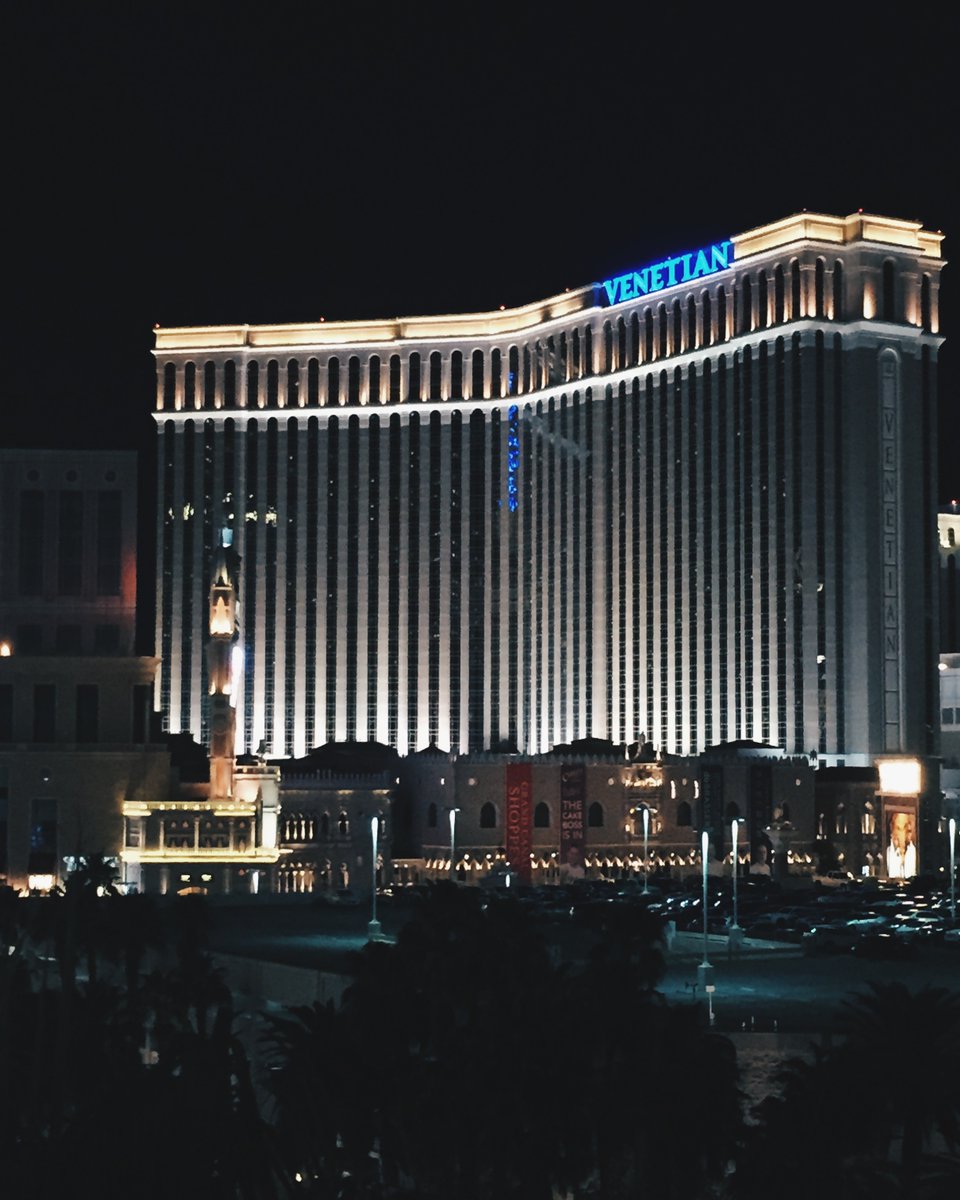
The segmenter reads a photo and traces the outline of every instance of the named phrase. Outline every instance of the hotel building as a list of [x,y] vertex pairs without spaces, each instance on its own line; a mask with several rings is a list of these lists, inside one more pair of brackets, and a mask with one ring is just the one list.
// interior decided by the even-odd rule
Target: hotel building
[[376,321],[157,329],[159,703],[167,728],[207,739],[206,597],[222,529],[238,555],[242,670],[237,699],[237,751],[299,756],[328,740],[377,739],[405,754],[434,744],[458,754],[512,747],[530,755],[585,737],[651,742],[671,754],[692,755],[718,743],[750,738],[833,765],[869,765],[877,754],[935,755],[937,747],[936,377],[941,236],[913,222],[858,214],[844,218],[804,214],[524,307],[485,313]]

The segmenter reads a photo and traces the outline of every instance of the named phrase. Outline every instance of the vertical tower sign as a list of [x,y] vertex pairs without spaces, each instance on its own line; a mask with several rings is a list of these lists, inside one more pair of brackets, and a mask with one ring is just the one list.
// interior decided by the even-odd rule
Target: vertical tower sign
[[506,799],[506,855],[511,867],[523,883],[529,883],[531,878],[532,828],[531,816],[532,768],[530,763],[509,763],[505,769]]

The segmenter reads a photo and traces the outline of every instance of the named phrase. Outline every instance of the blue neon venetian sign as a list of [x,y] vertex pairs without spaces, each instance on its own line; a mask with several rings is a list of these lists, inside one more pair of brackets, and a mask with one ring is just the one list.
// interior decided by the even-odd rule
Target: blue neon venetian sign
[[733,257],[732,241],[726,240],[687,254],[683,254],[603,281],[602,285],[610,305],[638,298],[721,271],[732,265]]

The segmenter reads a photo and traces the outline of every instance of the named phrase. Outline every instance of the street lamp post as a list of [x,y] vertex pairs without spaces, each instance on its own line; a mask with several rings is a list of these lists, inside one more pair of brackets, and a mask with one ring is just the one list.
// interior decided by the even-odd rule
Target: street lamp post
[[743,940],[743,933],[738,923],[738,876],[739,872],[738,851],[739,818],[734,818],[731,823],[732,853],[732,885],[733,907],[733,921],[728,933],[728,944],[731,951],[739,950]]
[[644,844],[644,882],[643,893],[647,895],[649,891],[648,884],[648,846],[649,824],[649,808],[645,806],[642,811],[643,834]]
[[456,814],[460,811],[458,807],[450,807],[449,812],[450,840],[450,880],[455,882],[456,878],[455,865],[455,838]]
[[954,925],[956,924],[956,845],[957,823],[956,819],[951,817],[948,822],[948,830],[950,858],[950,896],[951,920]]
[[371,919],[368,925],[368,940],[378,940],[382,933],[381,923],[377,919],[376,901],[377,897],[377,867],[379,820],[378,816],[372,816],[371,823],[372,857],[371,880]]
[[707,994],[710,1010],[710,1024],[713,1025],[713,1018],[712,999],[714,990],[713,977],[713,968],[709,961],[708,948],[708,874],[709,834],[705,829],[701,835],[702,887],[703,927],[703,960],[697,969],[697,976],[698,986],[702,987]]

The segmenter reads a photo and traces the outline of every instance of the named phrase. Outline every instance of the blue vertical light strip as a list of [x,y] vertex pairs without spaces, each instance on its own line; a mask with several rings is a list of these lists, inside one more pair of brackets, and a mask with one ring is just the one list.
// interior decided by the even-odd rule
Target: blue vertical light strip
[[508,445],[507,468],[507,485],[508,507],[511,512],[515,512],[518,507],[518,493],[517,478],[520,460],[519,420],[518,405],[511,405],[508,411]]

